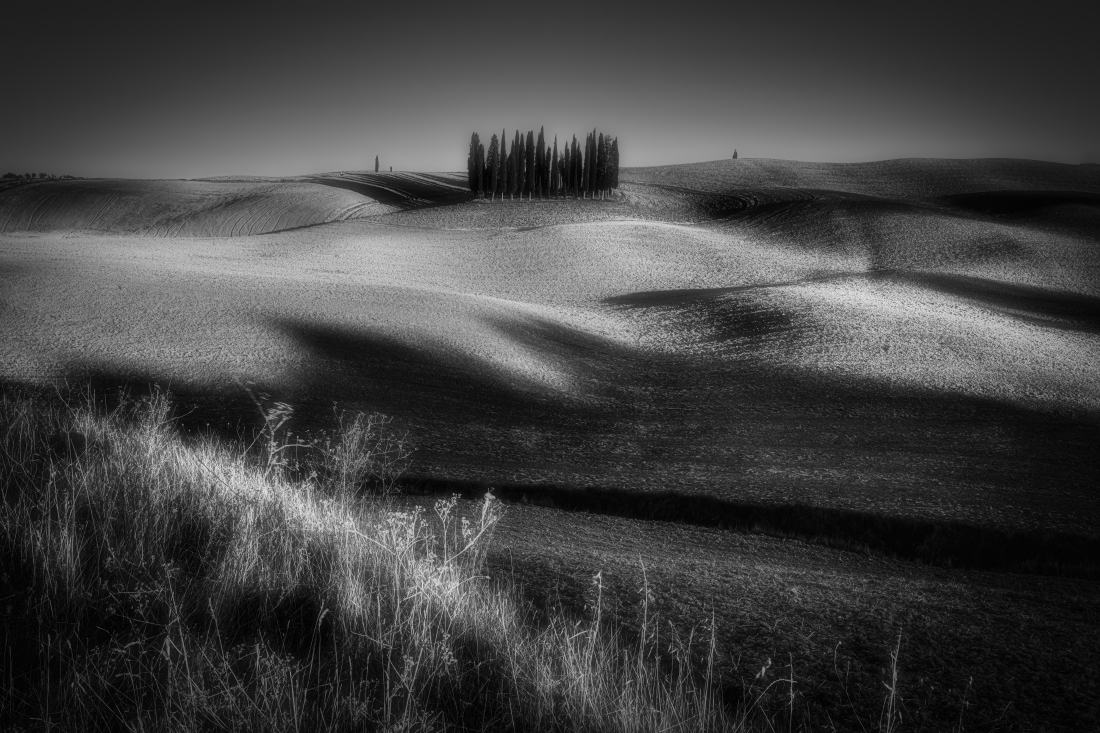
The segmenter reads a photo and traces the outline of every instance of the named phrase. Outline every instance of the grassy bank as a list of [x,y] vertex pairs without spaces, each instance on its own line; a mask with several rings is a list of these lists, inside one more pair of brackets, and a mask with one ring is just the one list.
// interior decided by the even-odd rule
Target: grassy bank
[[[438,500],[434,512],[399,511],[384,497],[403,447],[386,436],[381,423],[361,417],[344,419],[340,431],[297,455],[309,457],[289,472],[279,422],[286,408],[266,407],[270,431],[252,450],[207,439],[184,440],[173,430],[169,402],[160,394],[107,411],[56,400],[9,394],[0,397],[0,481],[6,490],[0,514],[0,611],[5,631],[0,724],[35,729],[311,730],[416,729],[587,730],[686,730],[741,729],[768,722],[752,697],[726,707],[718,700],[713,645],[680,644],[671,649],[646,615],[638,642],[628,644],[601,622],[598,599],[589,617],[536,623],[506,589],[483,577],[483,560],[502,506],[488,493],[471,516],[457,516],[454,500]],[[364,483],[383,490],[357,492]]]

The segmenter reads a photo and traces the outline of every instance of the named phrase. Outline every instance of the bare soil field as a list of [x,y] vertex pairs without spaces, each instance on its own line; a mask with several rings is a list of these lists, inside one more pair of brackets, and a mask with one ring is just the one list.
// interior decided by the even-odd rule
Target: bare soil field
[[841,165],[744,160],[622,171],[620,194],[611,200],[471,201],[456,174],[338,173],[284,180],[41,182],[0,192],[0,378],[8,385],[94,384],[103,392],[160,383],[177,395],[183,427],[238,434],[256,425],[244,381],[294,406],[300,433],[330,428],[334,406],[390,413],[416,446],[409,489],[474,493],[491,485],[517,503],[505,518],[491,562],[539,601],[583,613],[591,577],[602,571],[624,629],[633,624],[642,562],[662,615],[683,632],[715,613],[727,667],[750,680],[769,657],[773,679],[790,663],[817,726],[856,729],[880,700],[889,649],[902,634],[902,694],[930,730],[954,725],[993,729],[1095,729],[1100,723],[1100,492],[1100,175],[1095,167],[1020,161],[902,161]]

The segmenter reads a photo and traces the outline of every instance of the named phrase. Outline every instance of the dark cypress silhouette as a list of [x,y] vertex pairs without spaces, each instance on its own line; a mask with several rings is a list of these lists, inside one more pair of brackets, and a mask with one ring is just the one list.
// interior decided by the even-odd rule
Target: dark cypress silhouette
[[559,194],[559,177],[558,170],[559,162],[558,153],[557,136],[555,135],[553,147],[553,151],[551,161],[551,171],[550,190],[555,197]]
[[592,198],[596,197],[598,185],[597,178],[598,149],[597,146],[597,132],[594,128],[590,141],[590,153],[589,176],[588,190]]
[[535,168],[535,141],[533,131],[528,131],[527,138],[525,146],[526,160],[525,186],[524,190],[528,197],[530,203],[535,187],[535,175],[537,172]]
[[511,201],[515,189],[516,172],[515,161],[515,149],[508,152],[506,168],[506,191]]
[[590,140],[588,135],[586,135],[583,151],[582,166],[581,165],[579,185],[582,199],[587,197],[588,189],[587,176],[589,165],[589,144]]
[[551,157],[552,152],[549,144],[547,144],[544,150],[543,157],[545,165],[543,175],[544,190],[546,193],[547,198],[549,198],[552,178]]
[[562,192],[563,196],[568,195],[570,178],[569,178],[571,167],[570,146],[567,140],[563,146],[562,163]]
[[[543,126],[536,137],[533,129],[525,135],[516,130],[510,151],[506,143],[504,129],[499,136],[492,134],[487,151],[476,132],[471,134],[471,145],[468,160],[468,179],[471,192],[476,196],[487,196],[493,201],[499,191],[502,201],[506,192],[511,200],[526,193],[529,203],[536,196],[547,199],[567,196],[571,193],[574,198],[611,198],[619,185],[619,152],[617,139],[601,133],[595,128],[587,134],[582,148],[575,135],[559,149],[556,134],[552,145],[548,143]],[[376,170],[380,167],[376,156]]]
[[581,146],[576,144],[576,135],[573,135],[573,172],[571,178],[573,189],[573,198],[576,198],[577,194],[581,194]]
[[471,193],[477,194],[478,190],[478,172],[480,169],[478,165],[478,153],[479,139],[478,134],[474,131],[471,138],[469,155],[468,160],[468,182]]
[[598,138],[597,151],[596,174],[596,183],[595,187],[599,194],[600,199],[604,198],[605,192],[608,187],[607,182],[607,170],[608,152],[606,142],[604,137],[601,133]]
[[491,138],[486,161],[488,177],[487,189],[489,193],[491,202],[494,199],[499,187],[499,142],[498,138],[494,133]]
[[485,150],[484,145],[479,143],[478,146],[476,167],[477,181],[477,192],[479,196],[483,196],[485,188],[485,180],[484,176],[485,166]]
[[573,183],[575,160],[575,135],[572,143],[568,142],[564,145],[566,152],[565,181],[565,191],[566,195],[572,195],[575,189]]
[[502,133],[500,139],[500,148],[498,155],[497,183],[501,196],[502,202],[508,182],[508,161],[506,151],[505,130],[502,129]]
[[510,200],[518,190],[518,156],[519,150],[518,129],[513,139],[512,149],[509,155],[509,194]]
[[558,193],[559,197],[564,197],[566,192],[565,190],[566,174],[566,154],[568,149],[568,145],[562,145],[562,152],[559,158],[557,175],[558,173]]
[[732,159],[737,159],[738,157],[737,150],[735,149],[733,153]]
[[595,151],[595,139],[596,131],[594,129],[592,134],[587,137],[586,142],[584,188],[586,197],[594,194],[595,183],[594,179],[596,158]]
[[524,135],[517,130],[518,145],[515,149],[517,151],[517,188],[516,192],[521,200],[526,190],[528,172],[526,166],[527,154]]
[[375,172],[379,172],[379,159],[376,155],[374,169]]
[[612,142],[610,157],[611,181],[610,188],[617,190],[619,185],[619,151],[617,137]]
[[536,192],[540,199],[545,195],[544,177],[545,178],[546,161],[544,151],[545,145],[544,128],[540,127],[540,131],[537,138],[536,157]]

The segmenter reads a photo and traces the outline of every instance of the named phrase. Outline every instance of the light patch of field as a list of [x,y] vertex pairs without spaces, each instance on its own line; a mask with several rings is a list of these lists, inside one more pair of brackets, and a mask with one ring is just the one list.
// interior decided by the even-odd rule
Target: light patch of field
[[611,303],[628,304],[640,313],[647,346],[676,352],[689,351],[714,359],[750,360],[776,369],[873,382],[930,393],[954,393],[1042,410],[1054,406],[1064,409],[1083,409],[1100,414],[1100,390],[1093,365],[1100,359],[1100,299],[1088,299],[1085,314],[1050,315],[1026,306],[1014,311],[958,294],[929,288],[924,282],[889,273],[817,277],[786,284],[647,294],[615,299]]

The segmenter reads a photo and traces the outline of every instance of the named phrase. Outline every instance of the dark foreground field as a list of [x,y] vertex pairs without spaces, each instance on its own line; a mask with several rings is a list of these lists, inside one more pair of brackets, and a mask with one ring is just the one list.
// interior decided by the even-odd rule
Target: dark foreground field
[[777,679],[794,675],[794,728],[876,729],[899,636],[897,703],[904,729],[1094,730],[1099,725],[1100,495],[1100,379],[1100,176],[1094,168],[1021,161],[898,161],[848,166],[743,160],[623,171],[620,195],[610,201],[461,202],[450,177],[337,174],[287,181],[158,183],[148,211],[126,204],[144,183],[50,182],[2,192],[0,368],[8,388],[92,384],[102,397],[163,384],[177,397],[181,429],[238,437],[258,427],[244,382],[292,405],[296,432],[332,429],[333,405],[389,413],[417,448],[405,477],[407,491],[479,495],[490,485],[511,502],[487,554],[492,576],[506,577],[543,611],[590,614],[592,579],[600,573],[606,614],[626,634],[637,628],[645,584],[664,625],[685,634],[714,618],[719,664],[728,680]]

